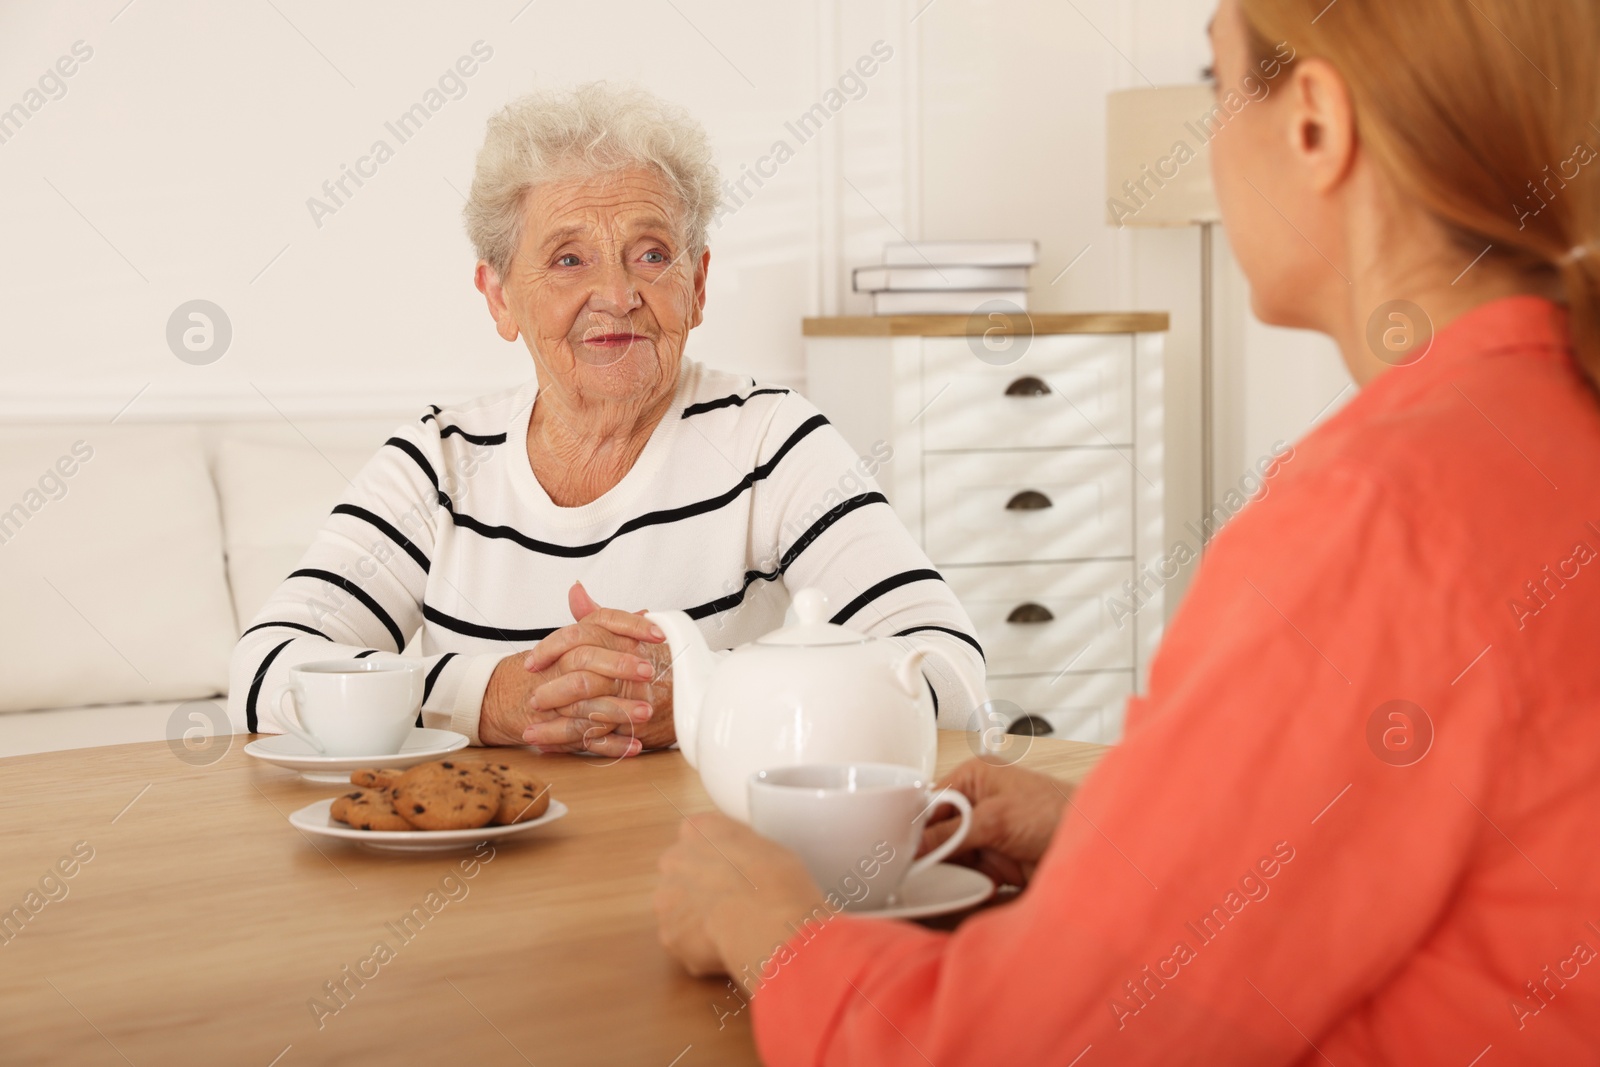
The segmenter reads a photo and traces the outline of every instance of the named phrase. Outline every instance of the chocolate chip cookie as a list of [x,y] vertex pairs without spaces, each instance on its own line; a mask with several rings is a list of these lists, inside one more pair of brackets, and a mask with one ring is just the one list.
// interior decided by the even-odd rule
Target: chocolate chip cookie
[[470,763],[453,760],[442,760],[417,765],[403,772],[389,791],[394,800],[395,810],[416,829],[429,830],[473,829],[488,824],[500,811],[502,790],[500,780],[477,762]]
[[550,802],[549,785],[526,773],[505,763],[488,762],[482,765],[483,769],[496,777],[501,784],[501,800],[493,822],[498,825],[507,825],[534,820],[546,813]]
[[350,776],[350,783],[356,786],[373,789],[387,789],[396,784],[403,771],[399,769],[361,769],[352,772]]
[[370,831],[411,831],[417,828],[397,813],[390,791],[379,789],[359,789],[336,797],[329,811],[332,817],[355,828]]

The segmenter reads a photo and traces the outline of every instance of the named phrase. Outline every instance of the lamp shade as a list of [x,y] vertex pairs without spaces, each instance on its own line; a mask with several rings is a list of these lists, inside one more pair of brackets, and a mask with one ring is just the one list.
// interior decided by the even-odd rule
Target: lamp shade
[[1114,227],[1177,227],[1220,220],[1210,171],[1210,142],[1230,118],[1230,113],[1216,101],[1212,86],[1201,84],[1131,89],[1110,93],[1107,105],[1107,222]]

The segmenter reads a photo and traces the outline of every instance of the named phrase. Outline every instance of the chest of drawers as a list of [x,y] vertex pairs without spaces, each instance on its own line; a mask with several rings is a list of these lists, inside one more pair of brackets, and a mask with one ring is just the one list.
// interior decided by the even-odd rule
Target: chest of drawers
[[1165,617],[1161,588],[1149,575],[1163,548],[1163,340],[1168,321],[1163,313],[1039,315],[992,322],[953,316],[806,319],[804,329],[809,396],[862,455],[891,453],[877,477],[891,504],[961,599],[985,648],[991,705],[1009,717],[1031,714],[1049,721],[1054,736],[1105,743],[1120,739],[1126,698],[1141,689]]

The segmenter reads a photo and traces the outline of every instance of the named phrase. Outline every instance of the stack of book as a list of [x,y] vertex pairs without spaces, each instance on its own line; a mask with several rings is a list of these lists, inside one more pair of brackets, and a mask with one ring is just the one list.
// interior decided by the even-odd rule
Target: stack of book
[[854,291],[872,294],[874,315],[970,314],[993,301],[1001,301],[1020,311],[1027,311],[1028,273],[1039,257],[1036,240],[1004,240],[1000,241],[939,241],[887,244],[882,266],[856,268],[852,275]]

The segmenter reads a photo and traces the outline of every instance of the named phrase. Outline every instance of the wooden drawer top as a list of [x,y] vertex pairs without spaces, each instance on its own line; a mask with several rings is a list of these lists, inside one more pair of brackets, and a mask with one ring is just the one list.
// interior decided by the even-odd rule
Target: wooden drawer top
[[[803,319],[803,337],[884,337],[907,336],[957,337],[969,334],[971,317],[967,315],[918,315],[900,316],[808,317]],[[1031,314],[1034,334],[1108,334],[1142,332],[1163,332],[1169,329],[1169,315],[1165,312],[1105,312],[1107,313]]]

